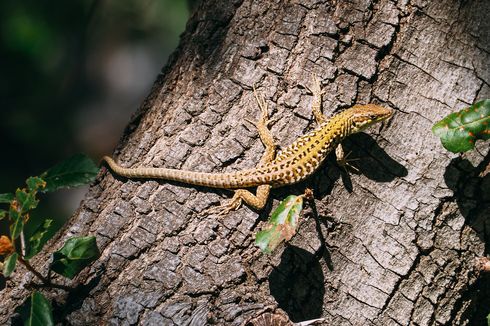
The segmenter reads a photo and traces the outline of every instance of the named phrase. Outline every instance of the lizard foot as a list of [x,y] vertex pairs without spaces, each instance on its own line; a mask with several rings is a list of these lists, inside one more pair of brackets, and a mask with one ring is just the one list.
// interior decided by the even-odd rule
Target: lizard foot
[[338,165],[344,169],[346,173],[349,173],[349,169],[353,171],[354,173],[359,174],[360,172],[359,168],[356,167],[349,162],[351,162],[360,160],[361,159],[357,158],[348,159],[348,156],[352,153],[350,152],[346,153],[348,154],[344,154],[343,148],[339,145],[336,149],[336,151],[337,161]]
[[224,216],[228,214],[230,212],[236,210],[240,207],[242,203],[242,199],[240,198],[232,198],[232,199],[219,206],[211,207],[202,211],[199,215],[201,216],[208,215]]
[[276,121],[277,123],[278,118],[273,119],[269,119],[268,112],[268,106],[266,101],[262,94],[261,96],[257,90],[256,89],[254,84],[253,86],[253,90],[254,96],[259,107],[261,111],[261,115],[259,120],[258,121],[254,121],[247,118],[244,118],[244,120],[254,125],[259,131],[259,132],[264,129],[267,129],[270,125],[275,123]]
[[321,83],[316,74],[312,74],[311,76],[312,82],[310,87],[307,86],[308,89],[312,92],[315,97],[320,97],[320,99],[322,95],[325,94],[325,90],[322,90]]

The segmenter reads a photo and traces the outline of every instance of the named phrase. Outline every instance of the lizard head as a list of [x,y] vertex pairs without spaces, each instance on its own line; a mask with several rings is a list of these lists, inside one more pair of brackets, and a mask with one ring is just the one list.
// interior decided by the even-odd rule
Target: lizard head
[[343,112],[348,112],[350,119],[352,123],[352,132],[359,132],[364,130],[373,124],[380,122],[389,118],[393,115],[393,110],[386,108],[373,104],[369,104],[365,105],[357,105]]

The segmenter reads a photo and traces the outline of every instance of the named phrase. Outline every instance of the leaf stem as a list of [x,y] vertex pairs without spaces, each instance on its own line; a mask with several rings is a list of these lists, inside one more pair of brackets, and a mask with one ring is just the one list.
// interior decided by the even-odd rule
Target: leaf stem
[[32,267],[29,262],[25,260],[21,257],[19,257],[18,260],[20,262],[31,272],[42,281],[45,282],[48,280],[40,273]]
[[24,231],[22,230],[20,234],[21,254],[22,257],[24,257],[26,253],[25,238]]
[[63,289],[63,290],[70,291],[74,288],[67,286],[61,284],[53,283],[49,279],[45,277],[32,266],[29,262],[25,260],[21,257],[19,257],[18,260],[21,263],[26,267],[26,269],[33,273],[37,278],[41,280],[43,284],[33,284],[37,287],[47,287]]
[[43,283],[41,284],[35,283],[34,282],[30,284],[33,288],[55,288],[64,290],[68,292],[74,290],[74,288],[60,284],[54,283]]

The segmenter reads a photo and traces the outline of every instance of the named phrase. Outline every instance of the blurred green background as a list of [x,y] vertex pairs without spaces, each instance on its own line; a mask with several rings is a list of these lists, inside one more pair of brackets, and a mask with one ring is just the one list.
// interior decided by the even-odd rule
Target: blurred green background
[[[179,35],[183,32],[193,3],[185,0],[95,1],[80,0],[64,1],[4,1],[0,1],[0,139],[2,157],[0,161],[0,193],[9,192],[23,186],[27,177],[39,174],[59,161],[79,152],[85,153],[97,161],[105,154],[111,154],[131,116],[148,93],[157,75],[178,43]],[[33,214],[56,219],[60,223],[71,215],[86,192],[86,188],[69,190],[42,198],[40,208]]]

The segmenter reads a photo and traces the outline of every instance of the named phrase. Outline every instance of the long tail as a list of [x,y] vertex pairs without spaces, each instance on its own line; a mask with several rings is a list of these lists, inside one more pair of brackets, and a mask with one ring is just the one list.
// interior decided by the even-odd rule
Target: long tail
[[101,161],[105,161],[113,172],[118,175],[128,178],[160,179],[185,183],[188,184],[216,188],[234,188],[251,187],[259,185],[248,177],[247,179],[247,170],[231,173],[210,173],[187,171],[163,168],[147,168],[143,167],[139,168],[126,168],[119,165],[110,157],[104,156]]

